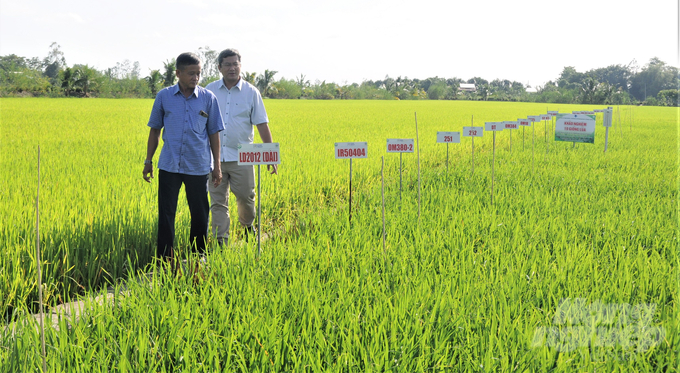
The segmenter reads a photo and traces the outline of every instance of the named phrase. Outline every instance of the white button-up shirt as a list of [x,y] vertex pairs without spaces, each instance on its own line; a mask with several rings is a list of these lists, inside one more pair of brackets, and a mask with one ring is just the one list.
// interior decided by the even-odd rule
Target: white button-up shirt
[[217,98],[220,110],[224,123],[225,129],[221,134],[221,162],[238,161],[238,144],[252,144],[254,137],[253,125],[268,123],[268,119],[261,95],[258,89],[241,78],[235,86],[228,90],[222,78],[207,85],[206,88],[215,94]]

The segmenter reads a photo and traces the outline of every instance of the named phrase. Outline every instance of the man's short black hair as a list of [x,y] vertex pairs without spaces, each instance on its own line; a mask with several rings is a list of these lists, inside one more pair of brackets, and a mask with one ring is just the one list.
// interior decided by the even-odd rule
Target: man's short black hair
[[176,60],[176,69],[181,70],[188,66],[193,65],[200,65],[202,64],[199,56],[194,53],[189,52],[183,53],[178,56]]
[[241,60],[241,56],[238,50],[231,48],[227,49],[226,49],[221,52],[220,53],[218,57],[218,66],[221,66],[223,59],[233,56],[237,56],[238,61],[240,62]]

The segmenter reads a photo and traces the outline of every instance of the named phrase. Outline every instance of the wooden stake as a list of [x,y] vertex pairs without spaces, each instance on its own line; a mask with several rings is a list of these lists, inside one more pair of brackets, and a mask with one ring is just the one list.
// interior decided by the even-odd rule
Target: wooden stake
[[352,206],[352,158],[350,158],[350,163],[349,182],[349,223],[351,227]]
[[494,188],[495,172],[494,168],[495,164],[495,156],[496,136],[496,131],[493,131],[493,147],[492,168],[492,176],[491,197],[491,204],[493,207],[494,201]]
[[534,167],[535,159],[534,161],[535,155],[534,156],[535,140],[535,122],[532,122],[532,174],[535,173],[534,170],[535,169]]
[[385,214],[385,204],[384,183],[384,156],[382,156],[381,158],[382,162],[381,177],[382,188],[381,186],[382,202],[382,219],[383,227],[382,225],[383,231],[382,237],[383,247],[383,254],[386,254],[386,246],[385,239],[386,241]]
[[40,313],[41,317],[39,318],[40,322],[41,338],[43,372],[47,372],[46,365],[46,355],[45,340],[44,319],[45,315],[44,312],[42,288],[41,267],[40,245],[39,222],[39,201],[40,179],[40,146],[38,146],[38,182],[36,200],[36,255],[37,267],[38,283],[39,297]]
[[416,144],[418,160],[418,221],[420,221],[421,209],[421,173],[420,160],[419,143],[418,128],[417,117],[417,113],[414,112],[415,117],[416,133]]
[[400,202],[399,209],[401,212],[402,204],[402,154],[404,154],[400,152],[400,163],[399,168],[400,184],[399,182],[400,188],[400,192],[399,197],[400,195]]
[[257,238],[258,258],[260,257],[261,251],[261,202],[260,204],[261,198],[261,187],[260,168],[260,164],[257,165],[258,175],[258,186],[257,197],[258,201],[257,203],[258,207],[257,216],[257,226],[258,224],[257,233]]
[[[474,174],[474,137],[470,138],[472,139],[472,177]],[[474,127],[474,116],[472,116],[471,126]]]

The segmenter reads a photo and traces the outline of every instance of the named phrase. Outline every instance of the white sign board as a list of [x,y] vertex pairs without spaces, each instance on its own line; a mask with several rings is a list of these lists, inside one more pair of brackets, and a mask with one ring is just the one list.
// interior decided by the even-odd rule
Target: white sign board
[[280,164],[280,154],[279,143],[258,143],[256,144],[239,144],[237,148],[238,150],[238,165],[259,165]]
[[553,119],[551,118],[553,117],[549,114],[545,114],[541,115],[541,120],[546,121]]
[[510,130],[514,129],[518,129],[519,126],[517,121],[505,121],[503,122],[505,130],[506,129],[510,129]]
[[595,131],[595,115],[571,114],[558,114],[555,129],[555,141],[581,142],[584,143],[594,143]]
[[559,111],[548,111],[548,114],[552,116],[550,117],[554,117],[557,116],[558,112]]
[[602,109],[595,109],[594,112],[597,113],[602,113],[605,111]]
[[482,127],[463,127],[463,136],[466,137],[482,137],[484,128]]
[[541,120],[541,116],[539,115],[537,116],[528,116],[527,119],[529,119],[530,122],[537,122]]
[[389,153],[393,152],[402,153],[406,152],[410,153],[414,153],[414,139],[387,139],[387,152]]
[[504,125],[503,122],[485,122],[485,131],[501,131],[504,129]]
[[335,158],[338,159],[363,158],[367,158],[367,142],[343,142],[341,143],[335,143]]
[[446,132],[438,131],[437,134],[437,143],[460,143],[460,132]]
[[526,119],[518,119],[517,122],[519,126],[531,126],[531,122],[530,120],[525,118]]
[[613,109],[606,109],[602,112],[604,112],[603,119],[603,126],[606,127],[611,127],[612,125]]

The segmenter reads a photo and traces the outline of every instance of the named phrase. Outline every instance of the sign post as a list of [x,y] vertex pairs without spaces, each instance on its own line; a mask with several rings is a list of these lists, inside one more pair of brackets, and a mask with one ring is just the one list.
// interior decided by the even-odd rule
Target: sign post
[[551,120],[551,115],[549,114],[542,114],[541,117],[541,119],[544,123],[544,139],[546,146],[546,154],[547,152],[548,141],[547,138],[547,121]]
[[518,129],[519,126],[517,121],[505,121],[501,123],[505,124],[504,125],[504,129],[508,129],[510,134],[510,151],[512,151],[512,130],[517,129]]
[[280,164],[280,152],[279,143],[259,143],[257,144],[238,144],[238,165],[257,165],[257,204],[258,208],[257,215],[257,249],[258,259],[261,252],[261,198],[260,165],[269,165]]
[[518,125],[523,127],[522,135],[523,151],[525,150],[524,132],[524,128],[527,126],[531,126],[531,121],[528,119],[521,119],[521,118],[517,120]]
[[418,173],[418,224],[420,224],[421,206],[421,178],[420,159],[419,144],[418,125],[417,118],[417,114],[418,113],[414,112],[416,132],[416,141],[417,151]]
[[491,203],[493,206],[494,200],[494,195],[495,169],[495,155],[496,135],[496,131],[500,131],[504,129],[504,122],[485,122],[485,131],[493,131],[493,145],[492,168],[492,173],[491,196]]
[[608,146],[609,130],[612,124],[612,109],[607,109],[603,110],[603,125],[606,129],[605,139],[605,143],[604,152],[606,153]]
[[[554,129],[555,119],[556,115],[557,117],[558,111],[548,111],[548,113],[550,116],[552,121],[551,125],[551,129],[555,130]],[[549,144],[548,142],[548,147],[546,150],[547,153],[549,149]]]
[[463,127],[463,136],[466,137],[471,137],[472,139],[472,175],[474,175],[474,138],[477,137],[482,137],[483,135],[483,127],[476,127],[473,126],[469,127]]
[[402,193],[402,157],[403,153],[414,153],[414,139],[387,139],[387,153],[399,153],[400,157],[399,170],[399,183],[400,209],[401,211]]
[[351,226],[352,206],[352,160],[355,158],[367,158],[367,142],[344,142],[340,143],[335,143],[335,159],[350,159],[349,178],[349,223]]
[[447,147],[446,169],[448,173],[449,157],[449,143],[460,143],[460,132],[447,132],[437,131],[437,143],[446,143]]
[[540,115],[538,116],[528,116],[528,118],[532,124],[532,173],[533,175],[535,169],[534,164],[535,166],[535,127],[532,123],[537,122],[541,120],[541,116]]
[[385,224],[385,207],[384,186],[384,156],[382,156],[381,159],[382,166],[381,171],[381,184],[382,206],[382,219],[383,227],[382,225],[383,230],[382,234],[383,250],[383,254],[387,253],[386,252],[385,237],[386,237]]

